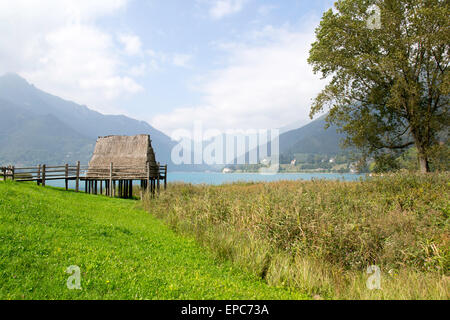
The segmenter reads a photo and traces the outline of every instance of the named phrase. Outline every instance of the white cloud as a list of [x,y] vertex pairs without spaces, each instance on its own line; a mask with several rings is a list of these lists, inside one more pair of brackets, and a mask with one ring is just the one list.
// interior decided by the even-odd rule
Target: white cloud
[[209,12],[211,17],[215,19],[220,19],[228,15],[236,13],[242,10],[247,0],[214,0],[212,4],[211,5]]
[[[15,0],[15,1],[0,1],[0,74],[7,72],[17,72],[38,87],[57,95],[89,106],[108,113],[121,111],[111,109],[112,100],[122,95],[135,93],[143,89],[132,78],[132,74],[126,75],[123,70],[127,67],[125,62],[120,55],[113,35],[98,27],[96,22],[99,17],[116,13],[127,5],[128,0],[53,0],[37,1]],[[125,51],[133,55],[139,48],[139,42],[132,38],[127,40]]]
[[189,63],[192,58],[192,56],[188,54],[174,54],[172,58],[172,61],[173,65],[180,67],[188,67],[189,65]]
[[185,68],[190,67],[190,63],[193,57],[191,54],[181,53],[170,53],[159,52],[149,49],[144,52],[150,57],[150,61],[153,68],[156,69],[160,68],[163,65],[169,65],[177,67],[181,67]]
[[263,16],[267,16],[269,14],[278,7],[274,5],[261,5],[258,9],[258,13]]
[[142,44],[140,39],[138,36],[131,34],[121,34],[117,36],[119,41],[124,47],[124,49],[125,53],[131,56],[134,55],[138,55],[142,54]]
[[204,75],[199,84],[198,88],[204,96],[204,101],[203,105],[179,108],[167,114],[161,114],[153,118],[151,122],[169,134],[176,129],[191,129],[195,120],[200,120],[205,128],[214,128],[224,131],[235,128],[240,129],[248,129],[277,128],[299,120],[307,120],[311,103],[316,94],[323,88],[324,83],[319,77],[314,75],[311,68],[307,63],[307,59],[310,45],[314,39],[314,32],[312,28],[300,32],[290,31],[288,27],[276,29],[269,26],[260,31],[252,33],[251,38],[243,43],[234,43],[222,44],[221,48],[227,52],[229,57],[226,67]]

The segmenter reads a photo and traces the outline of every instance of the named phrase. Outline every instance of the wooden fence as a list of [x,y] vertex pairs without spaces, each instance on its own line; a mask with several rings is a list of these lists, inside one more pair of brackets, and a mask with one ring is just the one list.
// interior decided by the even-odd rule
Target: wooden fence
[[[160,183],[163,182],[165,190],[167,187],[167,165],[160,165],[152,166],[148,163],[146,167],[122,167],[116,166],[112,163],[107,167],[97,167],[81,166],[79,161],[74,165],[67,164],[60,166],[55,166],[39,165],[32,167],[18,167],[12,166],[4,167],[0,167],[0,176],[5,180],[9,179],[20,182],[33,181],[39,185],[46,186],[46,181],[57,180],[65,180],[65,189],[69,190],[69,181],[75,181],[75,191],[79,192],[80,186],[80,182],[84,181],[85,185],[85,192],[95,194],[103,194],[104,189],[107,196],[113,197],[117,195],[124,198],[131,198],[133,190],[133,181],[138,180],[140,181],[141,190],[148,190],[153,194],[160,191]],[[115,187],[117,182],[118,188]],[[103,183],[105,186],[103,190]]]

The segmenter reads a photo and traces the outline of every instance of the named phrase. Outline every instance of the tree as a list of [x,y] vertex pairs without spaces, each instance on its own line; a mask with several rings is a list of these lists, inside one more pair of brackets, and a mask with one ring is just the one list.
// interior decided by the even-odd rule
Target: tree
[[[417,148],[421,172],[428,172],[430,168],[429,164],[430,150],[439,143],[439,133],[448,130],[449,118],[449,97],[450,79],[448,74],[450,33],[450,1],[436,0],[340,0],[335,3],[335,9],[325,12],[316,31],[316,40],[312,45],[308,61],[313,67],[314,73],[321,73],[323,78],[331,78],[329,83],[316,98],[311,108],[311,117],[329,108],[327,119],[328,125],[336,123],[347,136],[343,146],[355,146],[362,150],[364,155],[378,155],[390,150],[402,150],[413,145]],[[374,27],[372,20],[379,12],[381,25]]]

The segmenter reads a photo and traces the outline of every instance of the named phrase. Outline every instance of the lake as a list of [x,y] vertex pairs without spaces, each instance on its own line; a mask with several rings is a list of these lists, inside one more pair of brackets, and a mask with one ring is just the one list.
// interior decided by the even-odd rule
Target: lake
[[239,182],[267,182],[285,180],[304,180],[321,179],[332,180],[355,181],[366,175],[360,174],[353,174],[345,173],[347,174],[324,173],[280,173],[272,175],[264,175],[256,173],[231,173],[227,174],[219,173],[214,173],[196,172],[192,173],[184,172],[174,172],[168,174],[168,182],[182,182],[196,184],[203,184],[218,185],[226,183]]
[[[168,172],[168,182],[180,182],[196,184],[201,184],[218,185],[226,183],[241,182],[267,182],[285,180],[303,180],[322,179],[329,180],[356,181],[366,176],[363,174],[355,174],[345,173],[341,174],[337,173],[280,173],[272,175],[264,175],[256,173],[229,173],[229,174],[205,172]],[[48,181],[47,185],[58,187],[64,187],[64,180],[58,181]],[[74,181],[69,181],[70,189],[74,189]],[[84,191],[84,181],[80,185],[80,189]]]

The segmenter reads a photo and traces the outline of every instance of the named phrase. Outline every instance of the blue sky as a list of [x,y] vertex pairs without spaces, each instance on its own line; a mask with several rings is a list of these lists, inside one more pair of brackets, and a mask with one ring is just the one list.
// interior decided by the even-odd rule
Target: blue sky
[[326,83],[312,73],[305,60],[317,25],[323,12],[332,6],[332,1],[285,0],[281,1],[257,0],[95,0],[55,0],[33,1],[0,1],[0,73],[15,71],[43,90],[108,114],[123,114],[146,121],[168,134],[179,128],[191,129],[194,120],[201,120],[205,127],[222,130],[231,129],[255,129],[280,127],[296,121],[307,121],[311,100]]

